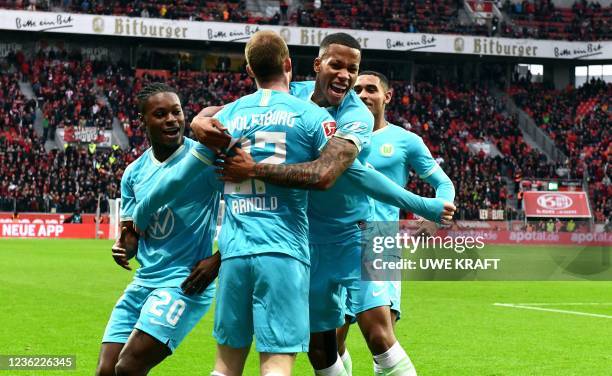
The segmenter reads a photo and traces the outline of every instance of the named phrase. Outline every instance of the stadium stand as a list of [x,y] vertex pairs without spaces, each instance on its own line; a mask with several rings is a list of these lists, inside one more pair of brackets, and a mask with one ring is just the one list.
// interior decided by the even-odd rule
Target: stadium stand
[[596,218],[602,220],[609,217],[612,212],[612,205],[610,185],[609,168],[612,157],[611,135],[612,115],[609,111],[610,102],[612,95],[612,84],[594,79],[577,89],[570,86],[561,91],[548,88],[544,85],[522,82],[522,84],[511,87],[509,91],[516,103],[531,116],[539,127],[547,132],[558,148],[565,153],[569,160],[568,163],[575,178],[588,180],[590,193]]
[[[11,55],[9,59],[20,71],[3,77],[3,97],[23,98],[9,104],[18,118],[11,121],[12,127],[5,127],[4,156],[9,163],[19,158],[32,161],[42,158],[48,166],[76,163],[77,171],[73,173],[71,167],[46,170],[30,169],[31,189],[8,192],[8,186],[18,186],[28,176],[28,167],[6,171],[3,183],[3,210],[12,210],[12,197],[18,196],[18,211],[53,210],[71,211],[78,201],[83,213],[96,209],[91,206],[92,198],[100,194],[108,196],[116,192],[121,174],[126,165],[149,147],[145,135],[139,125],[135,94],[149,82],[163,80],[180,89],[186,116],[189,120],[205,106],[227,103],[256,89],[253,82],[245,73],[219,72],[181,72],[165,78],[147,70],[134,70],[123,63],[81,61],[75,53],[51,51],[37,55],[30,68],[22,63],[23,57]],[[547,161],[544,155],[531,148],[524,142],[515,118],[506,114],[502,103],[485,88],[432,79],[415,82],[393,81],[394,100],[388,107],[387,119],[420,135],[449,175],[455,177],[458,201],[463,203],[457,216],[463,219],[477,219],[479,209],[509,209],[508,200],[513,197],[508,187],[516,173],[526,178],[555,178],[558,165]],[[593,181],[590,187],[598,219],[610,213],[608,186],[602,182],[606,176],[605,161],[600,158],[609,143],[609,130],[596,125],[610,120],[607,110],[611,85],[592,83],[562,96],[536,85],[515,86],[510,90],[519,105],[530,103],[526,111],[557,140],[559,148],[575,159],[584,151]],[[126,154],[118,150],[89,152],[85,147],[73,146],[64,151],[45,153],[42,141],[27,126],[33,122],[35,102],[26,105],[22,95],[17,94],[19,77],[28,78],[39,100],[39,105],[52,126],[72,127],[84,122],[84,126],[111,122],[114,113],[129,138],[131,151]],[[434,195],[432,189],[414,176],[408,187],[416,193],[428,196]],[[97,116],[91,108],[102,101],[95,97],[108,99],[104,117]],[[489,143],[498,153],[470,150],[470,144]],[[580,130],[586,129],[585,134],[568,129],[568,119],[580,118]],[[75,186],[65,180],[67,176],[76,176],[84,180]],[[77,169],[84,165],[96,167],[91,174]],[[51,189],[45,181],[62,182]],[[67,98],[67,88],[73,88],[75,93]],[[34,176],[38,170],[44,176]],[[574,108],[570,103],[581,103]]]
[[66,128],[67,132],[88,127],[95,127],[101,130],[112,128],[113,115],[109,107],[98,97],[99,91],[95,82],[96,75],[103,73],[106,64],[84,60],[78,52],[69,55],[65,52],[57,53],[52,50],[45,54],[40,52],[29,67],[27,62],[21,65],[21,73],[28,76],[35,94],[40,102],[45,104],[42,107],[43,115],[48,122],[51,134],[53,134],[56,128]]
[[[429,82],[418,82],[413,86],[405,82],[394,82],[395,99],[389,107],[388,119],[411,130],[421,136],[436,158],[437,157],[448,174],[455,177],[457,196],[466,207],[459,209],[459,217],[474,219],[478,217],[478,209],[505,209],[509,194],[506,182],[518,173],[531,178],[554,176],[555,164],[548,163],[545,156],[529,147],[524,141],[515,118],[506,114],[501,101],[497,99],[486,89],[476,86],[461,85],[451,82],[439,82],[435,85]],[[469,145],[478,142],[490,143],[498,149],[499,155],[487,155],[482,151],[471,154]],[[416,178],[411,181],[409,188],[420,194],[431,196],[433,192],[428,185],[421,183]]]
[[571,40],[608,40],[612,37],[609,21],[612,11],[611,7],[602,7],[598,1],[579,0],[574,2],[571,8],[555,6],[554,1],[550,0],[513,2],[505,1],[503,7],[504,12],[512,19],[512,25],[505,30],[504,35],[520,38],[529,38]]
[[[77,205],[85,212],[95,212],[99,193],[110,195],[116,194],[119,180],[126,162],[125,158],[114,157],[117,162],[113,167],[109,152],[99,152],[96,156],[88,155],[85,148],[78,149],[70,147],[63,151],[46,152],[44,146],[35,135],[25,137],[17,133],[4,130],[0,139],[1,148],[0,157],[2,181],[0,183],[0,207],[2,211],[67,212],[73,211]],[[97,164],[97,169],[90,168]]]
[[[2,121],[0,160],[2,167],[2,181],[0,185],[0,210],[13,211],[71,212],[78,207],[84,213],[95,212],[98,195],[108,198],[117,196],[120,179],[126,166],[140,155],[149,146],[145,135],[139,125],[135,94],[147,83],[164,79],[148,74],[135,78],[135,72],[120,63],[82,61],[78,54],[51,50],[45,53],[39,53],[30,68],[21,54],[10,55],[7,60],[15,73],[2,75],[0,117]],[[95,149],[91,151],[84,145],[70,145],[64,150],[45,151],[44,141],[38,137],[32,128],[35,118],[36,101],[27,101],[19,89],[19,78],[28,79],[38,99],[38,104],[49,123],[49,138],[57,127],[75,127],[84,120],[83,126],[94,126],[99,123],[108,124],[115,113],[130,140],[131,151]],[[226,73],[182,73],[166,81],[181,90],[186,118],[190,119],[205,106],[231,102],[237,98],[254,90],[254,84],[246,74]],[[108,97],[109,106],[104,106],[96,96]],[[98,111],[91,110],[96,104],[101,107]]]
[[402,1],[371,2],[359,0],[351,0],[340,2],[326,0],[321,2],[321,6],[317,9],[313,1],[306,1],[303,7],[298,9],[296,19],[298,25],[305,26],[376,30],[382,30],[398,32],[454,33],[487,35],[486,29],[477,25],[463,25],[459,23],[457,18],[458,10],[462,8],[462,2],[449,0],[439,1]]
[[205,21],[238,22],[256,24],[281,24],[313,27],[379,30],[387,31],[474,35],[585,41],[608,40],[612,38],[609,20],[612,13],[612,7],[603,7],[596,1],[578,0],[570,7],[556,6],[552,0],[523,1],[496,1],[498,8],[503,12],[504,20],[494,19],[483,25],[460,19],[459,14],[465,5],[463,0],[392,0],[372,2],[361,0],[345,0],[341,2],[330,0],[315,1],[311,0],[302,1],[291,14],[287,14],[287,4],[279,0],[279,10],[270,18],[247,11],[246,0],[232,0],[221,3],[209,1],[176,1],[169,5],[166,1],[153,0],[133,2],[116,0],[96,1],[85,0],[65,1],[30,0],[0,1],[0,7],[6,8],[45,11],[61,10],[79,13]]
[[178,20],[259,23],[274,23],[274,17],[263,17],[251,16],[246,10],[245,0],[231,0],[222,2],[181,0],[170,3],[166,1],[152,0],[134,2],[118,0],[94,1],[86,0],[64,1],[33,0],[17,1],[0,1],[0,7],[16,9],[47,11],[61,10],[78,13],[153,18],[162,18]]
[[[77,108],[82,99],[94,96],[91,85],[79,86],[88,76],[87,69],[81,70],[77,60],[71,60],[79,69],[67,69],[68,59],[61,63],[54,54],[37,56],[31,70],[27,66],[22,57],[17,54],[6,59],[18,65],[5,64],[2,72],[13,71],[14,73],[3,73],[0,82],[0,118],[2,122],[0,137],[0,167],[1,171],[0,194],[0,210],[9,211],[71,212],[78,207],[84,212],[96,212],[98,194],[105,198],[114,197],[118,192],[119,183],[125,166],[138,156],[133,153],[124,153],[120,150],[98,150],[91,153],[86,147],[69,146],[64,150],[46,151],[43,140],[35,133],[33,125],[36,118],[37,100],[27,100],[19,88],[19,78],[30,79],[40,102],[38,106],[46,112],[50,124],[71,127],[74,111],[65,111],[69,108]],[[77,113],[85,122],[95,124],[99,116],[84,109]],[[63,98],[70,87],[78,91],[68,98]],[[104,209],[107,200],[101,200]]]
[[34,212],[72,212],[77,208],[86,213],[96,212],[98,198],[101,194],[101,210],[108,210],[106,198],[118,196],[120,179],[127,164],[136,158],[135,154],[111,150],[103,151],[99,150],[92,154],[84,147],[69,146],[64,150],[46,151],[43,144],[35,137],[28,139],[3,137],[0,141],[2,145],[0,160],[2,164],[2,181],[0,185],[0,210],[5,211]]

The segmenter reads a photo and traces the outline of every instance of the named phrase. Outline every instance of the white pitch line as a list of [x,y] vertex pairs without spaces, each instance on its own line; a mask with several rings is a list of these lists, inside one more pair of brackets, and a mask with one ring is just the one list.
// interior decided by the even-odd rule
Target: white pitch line
[[515,308],[542,311],[551,312],[569,314],[584,316],[603,318],[612,319],[612,315],[607,315],[590,313],[575,311],[554,309],[520,305],[514,304],[495,303],[492,305],[497,306]]
[[[590,303],[585,302],[581,303],[514,303],[515,305],[528,306],[578,306],[599,305],[612,305],[612,302],[594,302]],[[503,304],[501,303],[495,303],[498,304]]]

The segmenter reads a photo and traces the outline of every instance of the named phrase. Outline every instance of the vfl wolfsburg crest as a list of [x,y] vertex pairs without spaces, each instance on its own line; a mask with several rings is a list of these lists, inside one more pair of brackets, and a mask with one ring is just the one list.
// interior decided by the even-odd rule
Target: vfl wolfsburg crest
[[168,237],[172,233],[175,223],[175,218],[173,213],[170,208],[167,207],[153,214],[153,220],[149,227],[147,231],[150,237],[157,240],[162,240]]
[[394,148],[392,144],[383,144],[380,148],[379,150],[381,155],[387,157],[388,157],[392,156],[394,152]]

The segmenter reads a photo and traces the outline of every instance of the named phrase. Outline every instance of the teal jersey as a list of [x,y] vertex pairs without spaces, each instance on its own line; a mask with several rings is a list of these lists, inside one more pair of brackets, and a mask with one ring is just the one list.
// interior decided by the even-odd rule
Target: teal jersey
[[[242,149],[250,153],[256,163],[291,164],[311,161],[318,157],[321,149],[326,142],[325,129],[334,127],[334,120],[326,111],[313,104],[293,97],[287,93],[260,88],[256,93],[244,97],[226,106],[215,116],[228,130],[232,137],[238,139]],[[223,258],[265,253],[283,253],[309,264],[307,207],[309,194],[307,190],[287,188],[265,183],[259,180],[249,179],[238,184],[225,183],[224,194],[226,206],[222,229],[219,238],[219,248]]]
[[[308,216],[310,223],[310,242],[315,244],[341,242],[359,231],[358,222],[371,220],[372,210],[372,204],[367,194],[356,188],[351,181],[342,175],[337,180],[333,187],[325,191],[311,191],[308,210]],[[356,145],[359,151],[358,160],[365,162],[370,151],[371,136],[374,122],[373,116],[362,101],[353,90],[350,90],[339,106],[325,108],[336,121],[336,130],[328,130],[327,135],[348,139]],[[291,83],[291,94],[305,100],[310,100],[315,86],[314,81]]]
[[[213,167],[204,167],[185,189],[172,196],[171,200],[153,214],[145,235],[140,237],[136,258],[141,267],[135,272],[134,283],[146,287],[178,287],[190,273],[196,262],[211,255],[220,195],[218,181]],[[175,168],[182,160],[193,157],[190,153],[198,143],[188,138],[184,138],[184,143],[164,162],[157,161],[151,148],[126,168],[121,181],[121,221],[133,220],[134,209],[153,189],[159,181],[176,172]]]
[[[425,179],[435,172],[439,167],[421,137],[398,126],[389,123],[387,126],[373,132],[371,146],[371,152],[368,158],[368,163],[400,186],[406,186],[409,180],[409,168],[413,169],[421,179]],[[397,221],[399,217],[399,208],[375,200],[374,221]]]

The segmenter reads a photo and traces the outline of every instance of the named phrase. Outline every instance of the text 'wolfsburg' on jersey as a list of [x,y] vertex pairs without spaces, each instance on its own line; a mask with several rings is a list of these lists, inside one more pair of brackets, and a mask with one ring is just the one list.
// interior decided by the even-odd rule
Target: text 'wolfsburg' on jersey
[[[354,187],[344,176],[340,176],[333,187],[325,191],[311,191],[308,210],[308,216],[310,223],[310,242],[314,244],[341,242],[359,232],[358,222],[371,220],[372,210],[372,205],[368,196]],[[373,115],[353,90],[349,91],[339,106],[325,108],[337,122],[334,136],[352,141],[357,147],[359,151],[358,159],[364,164],[370,151],[371,135],[374,123]],[[305,100],[310,100],[314,91],[315,81],[306,81],[291,83],[291,94]],[[328,132],[328,137],[334,132]]]
[[[406,186],[409,179],[409,168],[412,167],[421,179],[425,179],[436,171],[439,167],[421,137],[398,126],[390,124],[372,133],[371,150],[368,161],[376,170],[382,173],[401,186]],[[399,208],[375,200],[374,221],[397,221],[399,217]]]
[[[171,200],[153,214],[145,235],[140,238],[136,258],[141,266],[135,273],[134,283],[146,287],[178,287],[190,273],[196,262],[211,255],[220,195],[217,178],[212,166],[201,170],[185,189],[173,196]],[[173,173],[173,168],[184,158],[192,158],[190,150],[198,144],[189,138],[184,138],[184,143],[167,159],[163,162],[156,160],[151,147],[127,167],[121,181],[121,221],[132,221],[132,214],[137,203],[145,197],[165,174]]]
[[[325,127],[329,128],[335,126],[332,117],[324,110],[313,104],[293,97],[287,93],[260,88],[256,93],[244,97],[226,106],[215,116],[228,130],[232,137],[239,139],[241,148],[250,154],[257,163],[284,164],[292,164],[311,161],[318,157],[321,149],[326,142]],[[281,187],[265,183],[259,180],[249,179],[238,184],[225,183],[224,194],[226,206],[222,229],[219,238],[219,248],[223,259],[231,257],[265,253],[283,253],[309,264],[307,207],[308,201],[308,191]]]

